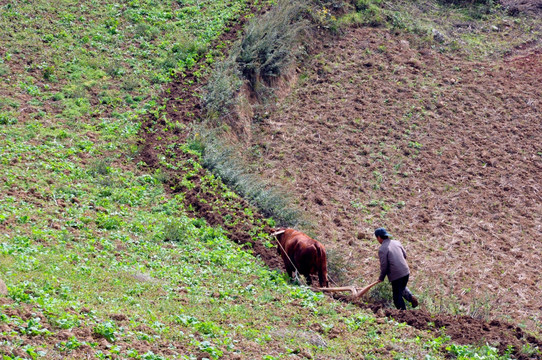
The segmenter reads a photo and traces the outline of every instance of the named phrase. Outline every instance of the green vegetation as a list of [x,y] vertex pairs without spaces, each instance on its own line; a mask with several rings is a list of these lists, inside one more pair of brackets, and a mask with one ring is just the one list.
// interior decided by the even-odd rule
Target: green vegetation
[[60,0],[53,5],[45,1],[2,5],[0,13],[0,38],[4,39],[0,68],[1,77],[0,90],[4,97],[0,104],[2,113],[24,109],[24,117],[69,126],[77,126],[81,117],[95,119],[93,126],[102,119],[130,119],[153,108],[162,85],[171,80],[174,73],[192,66],[207,50],[211,41],[224,31],[228,22],[238,17],[247,5],[245,0],[225,1],[170,1],[137,0],[124,3],[87,2],[80,4]]

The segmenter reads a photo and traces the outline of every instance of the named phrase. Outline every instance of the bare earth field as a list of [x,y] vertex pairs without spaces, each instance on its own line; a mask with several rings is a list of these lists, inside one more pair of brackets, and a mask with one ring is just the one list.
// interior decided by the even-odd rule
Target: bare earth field
[[264,177],[289,189],[304,211],[313,216],[313,234],[329,248],[340,252],[354,268],[350,282],[369,283],[378,275],[377,244],[372,234],[376,227],[384,226],[406,247],[411,267],[411,287],[431,309],[461,310],[476,317],[493,316],[513,322],[518,321],[539,332],[541,319],[542,227],[542,50],[534,48],[518,49],[509,59],[475,62],[411,45],[411,39],[385,30],[361,28],[352,30],[323,49],[299,74],[292,92],[269,117],[254,125],[249,156]]

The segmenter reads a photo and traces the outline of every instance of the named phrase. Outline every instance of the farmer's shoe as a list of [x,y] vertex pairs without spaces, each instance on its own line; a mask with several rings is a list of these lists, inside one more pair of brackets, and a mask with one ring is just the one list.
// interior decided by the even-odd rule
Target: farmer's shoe
[[416,308],[419,304],[418,300],[417,299],[411,292],[408,288],[409,287],[406,287],[402,294],[403,298],[410,302],[413,308]]
[[413,294],[410,301],[410,302],[413,308],[416,308],[419,304],[418,300]]

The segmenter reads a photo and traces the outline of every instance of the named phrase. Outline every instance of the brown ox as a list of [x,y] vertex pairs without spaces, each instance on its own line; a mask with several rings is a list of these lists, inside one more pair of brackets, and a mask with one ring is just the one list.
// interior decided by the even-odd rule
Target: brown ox
[[291,229],[280,228],[273,231],[272,235],[276,237],[280,244],[278,247],[278,252],[281,256],[284,262],[289,277],[292,278],[292,273],[296,270],[307,278],[308,285],[313,284],[310,275],[318,273],[320,287],[328,287],[327,266],[326,254],[324,246],[320,243],[301,232]]

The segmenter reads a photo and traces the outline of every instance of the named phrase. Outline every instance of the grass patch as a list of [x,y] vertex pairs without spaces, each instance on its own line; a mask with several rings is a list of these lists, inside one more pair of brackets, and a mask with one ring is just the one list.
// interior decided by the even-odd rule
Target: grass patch
[[220,140],[211,133],[193,140],[191,147],[201,151],[201,161],[203,166],[212,172],[231,188],[254,205],[267,217],[272,217],[279,225],[295,227],[306,223],[302,216],[301,212],[294,206],[284,191],[264,182],[263,180],[252,174],[247,170],[246,166],[236,155],[235,149],[231,146]]

